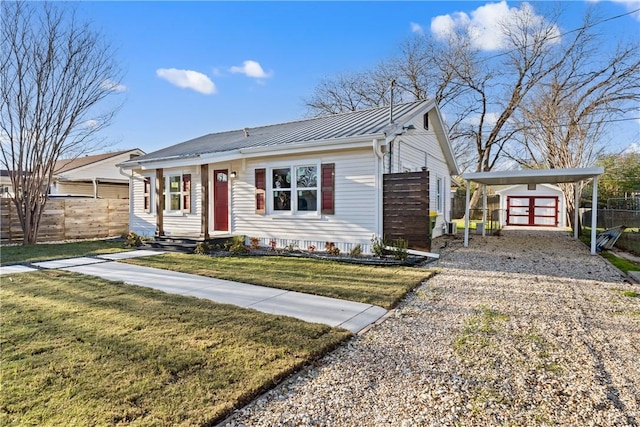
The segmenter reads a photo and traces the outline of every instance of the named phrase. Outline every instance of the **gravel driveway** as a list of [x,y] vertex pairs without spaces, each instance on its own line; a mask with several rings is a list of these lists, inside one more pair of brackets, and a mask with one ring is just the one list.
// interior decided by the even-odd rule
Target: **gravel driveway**
[[564,232],[536,231],[505,232],[499,237],[473,237],[468,248],[462,248],[460,235],[440,250],[442,257],[435,265],[442,268],[442,272],[411,293],[386,321],[358,337],[235,413],[224,426],[473,426],[496,425],[637,426],[640,422],[640,297],[634,296],[640,287],[626,283],[620,273],[598,256],[590,256],[588,248]]

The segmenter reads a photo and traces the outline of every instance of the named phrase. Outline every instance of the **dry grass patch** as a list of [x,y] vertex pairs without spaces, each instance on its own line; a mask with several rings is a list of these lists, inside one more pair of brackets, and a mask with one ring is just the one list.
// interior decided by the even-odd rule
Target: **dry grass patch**
[[177,254],[173,253],[125,261],[134,264],[253,284],[354,301],[377,305],[388,309],[394,307],[409,291],[434,274],[434,271],[405,267],[378,267],[357,265],[321,260],[271,256],[223,257]]
[[167,294],[154,290],[61,271],[42,271],[4,277],[0,293],[2,312],[0,336],[2,392],[0,396],[0,425],[201,425],[215,422],[305,363],[325,353],[350,336],[348,332],[281,316],[275,316],[194,298]]

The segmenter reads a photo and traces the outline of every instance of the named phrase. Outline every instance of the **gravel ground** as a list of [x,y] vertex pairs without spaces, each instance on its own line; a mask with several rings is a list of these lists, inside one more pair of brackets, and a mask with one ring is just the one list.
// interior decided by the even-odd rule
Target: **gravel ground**
[[505,232],[499,237],[473,236],[469,248],[463,248],[460,235],[440,250],[442,258],[434,264],[443,271],[411,293],[386,321],[359,336],[236,412],[221,425],[229,426],[474,426],[495,425],[636,426],[640,424],[640,297],[633,296],[640,288],[625,282],[623,276],[599,256],[590,256],[587,247],[564,232],[534,231]]

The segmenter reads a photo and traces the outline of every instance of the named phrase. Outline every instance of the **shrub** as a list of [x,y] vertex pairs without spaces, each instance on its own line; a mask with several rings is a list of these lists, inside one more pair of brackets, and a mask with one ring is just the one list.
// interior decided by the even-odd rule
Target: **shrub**
[[260,239],[256,237],[251,237],[250,240],[250,249],[259,249],[260,247]]
[[233,254],[237,255],[241,255],[249,253],[249,248],[245,244],[245,236],[234,236],[231,241],[228,250]]
[[340,250],[339,248],[335,246],[334,242],[326,242],[325,245],[325,249],[329,254],[334,255],[338,255],[340,254]]
[[408,255],[408,250],[407,252],[408,245],[408,241],[404,239],[400,238],[393,242],[393,255],[396,260],[401,260],[403,261],[407,259]]
[[125,241],[124,245],[127,247],[138,247],[142,245],[143,243],[143,237],[139,235],[133,231],[129,231],[126,235],[125,237]]
[[352,248],[350,252],[350,256],[355,257],[360,257],[362,254],[362,248],[360,244],[357,244],[356,246]]
[[372,250],[375,255],[379,257],[383,257],[384,256],[388,253],[386,249],[384,248],[387,246],[387,242],[382,238],[377,237],[373,236],[371,240],[372,244]]
[[195,254],[204,255],[208,255],[212,252],[213,248],[213,247],[210,243],[205,241],[206,242],[200,242],[196,244],[194,251]]

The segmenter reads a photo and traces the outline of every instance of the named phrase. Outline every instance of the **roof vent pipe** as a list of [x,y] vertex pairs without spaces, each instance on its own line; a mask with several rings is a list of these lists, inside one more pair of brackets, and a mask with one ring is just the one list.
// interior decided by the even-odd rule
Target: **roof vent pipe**
[[247,138],[249,135],[249,128],[245,128],[243,129],[245,138]]
[[389,117],[389,124],[393,124],[393,90],[396,84],[396,80],[392,78],[390,85],[390,98]]

